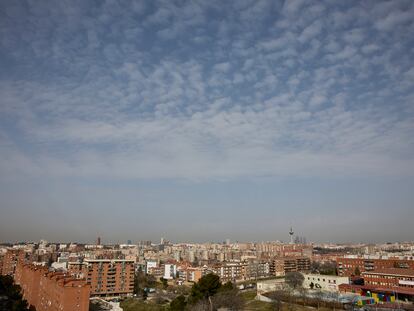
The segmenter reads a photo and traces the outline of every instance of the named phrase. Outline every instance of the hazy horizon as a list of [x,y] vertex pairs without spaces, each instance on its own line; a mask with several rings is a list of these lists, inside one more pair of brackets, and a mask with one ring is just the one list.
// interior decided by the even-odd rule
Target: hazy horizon
[[[36,240],[22,240],[0,241],[0,245],[11,244],[38,244],[41,240],[45,240],[49,244],[68,244],[72,243],[84,245],[91,245],[96,244],[98,236],[94,239],[86,240],[50,240],[43,238]],[[388,241],[358,241],[354,242],[318,241],[312,241],[306,240],[306,243],[294,243],[297,244],[313,244],[317,245],[322,244],[331,244],[340,246],[349,245],[355,245],[362,244],[366,245],[371,244],[378,244],[413,243],[414,240]],[[226,243],[226,239],[220,240],[200,240],[196,241],[186,240],[175,241],[162,237],[167,241],[174,244],[221,244]],[[230,244],[245,243],[275,243],[290,244],[290,236],[286,239],[262,240],[230,240]],[[101,236],[101,245],[128,245],[129,240],[114,240],[108,239],[106,240]],[[144,240],[139,239],[130,241],[130,245],[138,245],[142,242],[150,241],[154,245],[160,244],[160,238],[157,239]],[[307,239],[303,235],[302,238]]]
[[227,238],[242,241],[288,240],[287,233],[290,227],[309,241],[356,242],[406,241],[414,239],[414,48],[414,1],[305,1],[301,0],[175,1],[40,1],[0,1],[0,192],[0,241],[32,240],[93,241],[99,236],[108,241],[158,240],[162,236],[173,241],[220,241]]

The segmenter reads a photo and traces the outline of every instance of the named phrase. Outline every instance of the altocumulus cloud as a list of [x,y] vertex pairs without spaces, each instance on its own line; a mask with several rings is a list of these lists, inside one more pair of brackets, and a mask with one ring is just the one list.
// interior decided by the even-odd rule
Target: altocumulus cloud
[[0,95],[0,172],[3,179],[40,175],[139,179],[154,178],[174,178],[195,180],[269,176],[414,176],[414,65],[413,61],[414,5],[413,1],[348,1],[344,2],[318,1],[270,1],[149,1],[145,2],[89,1],[2,1],[0,5]]

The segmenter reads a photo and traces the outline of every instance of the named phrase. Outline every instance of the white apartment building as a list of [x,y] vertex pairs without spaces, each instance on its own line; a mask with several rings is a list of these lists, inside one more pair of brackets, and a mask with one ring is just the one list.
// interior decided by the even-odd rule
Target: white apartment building
[[349,284],[349,277],[331,275],[309,274],[303,274],[304,278],[303,287],[307,289],[314,289],[318,290],[335,292],[339,291],[338,285],[343,284]]

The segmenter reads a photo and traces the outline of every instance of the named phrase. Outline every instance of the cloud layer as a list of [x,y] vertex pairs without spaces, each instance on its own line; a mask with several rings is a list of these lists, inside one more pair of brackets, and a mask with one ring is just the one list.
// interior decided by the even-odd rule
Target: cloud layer
[[414,148],[413,95],[414,67],[412,60],[414,23],[414,7],[412,1],[372,2],[339,4],[296,1],[239,1],[226,3],[198,1],[181,3],[164,1],[121,4],[114,0],[100,3],[78,2],[41,3],[7,1],[2,3],[1,61],[3,66],[0,83],[1,99],[1,140],[2,172],[28,174],[49,173],[55,175],[99,176],[129,178],[230,178],[242,176],[293,175],[412,175],[414,171],[413,152]]

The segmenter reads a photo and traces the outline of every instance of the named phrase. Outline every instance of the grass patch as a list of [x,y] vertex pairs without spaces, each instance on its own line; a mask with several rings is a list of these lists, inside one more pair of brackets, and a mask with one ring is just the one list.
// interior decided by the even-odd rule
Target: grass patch
[[124,311],[161,311],[168,310],[163,306],[161,306],[151,302],[145,301],[141,301],[133,298],[129,298],[122,302],[121,302],[120,306],[122,307]]
[[246,303],[244,310],[249,311],[261,311],[261,310],[265,311],[269,311],[273,310],[272,305],[269,303],[255,300],[251,300],[247,302]]
[[246,292],[241,292],[240,295],[246,302],[254,300],[256,296],[256,291],[244,291]]

